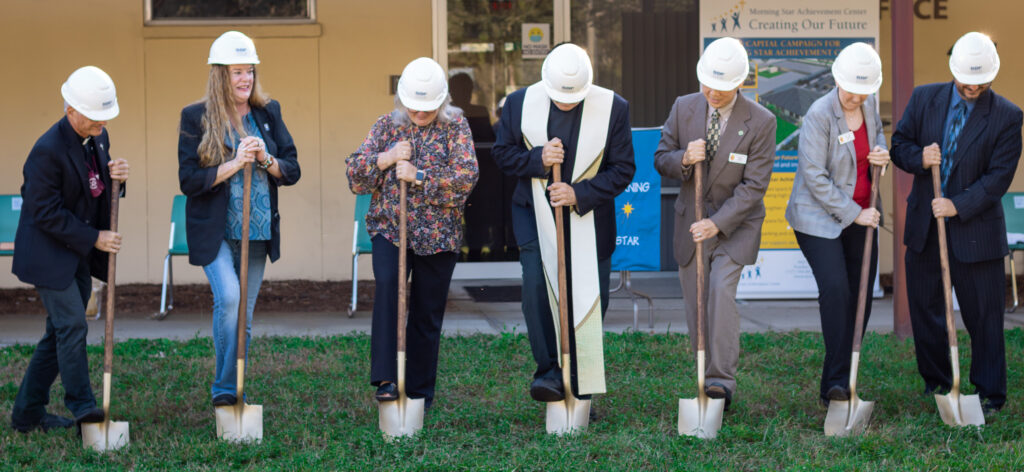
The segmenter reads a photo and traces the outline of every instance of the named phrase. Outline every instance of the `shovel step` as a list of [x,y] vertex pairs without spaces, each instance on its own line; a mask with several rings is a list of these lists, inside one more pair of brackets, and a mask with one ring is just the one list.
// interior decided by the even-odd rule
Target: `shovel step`
[[81,423],[81,430],[84,447],[90,448],[100,452],[116,450],[120,449],[128,445],[130,436],[129,426],[129,422],[113,422],[85,423]]
[[401,437],[413,436],[423,428],[425,405],[425,399],[411,399],[402,395],[398,400],[385,402],[378,402],[379,410],[379,428],[384,434],[386,439]]
[[574,398],[560,401],[546,403],[546,430],[548,434],[562,435],[580,433],[587,429],[589,425],[589,417],[591,405],[591,401]]
[[725,399],[699,398],[679,399],[678,435],[695,436],[701,439],[714,439],[721,427],[725,404]]
[[215,407],[216,427],[217,437],[230,442],[252,442],[261,443],[263,436],[263,412],[262,405],[252,405],[241,403],[239,405]]
[[845,437],[859,435],[865,431],[869,423],[873,411],[874,401],[864,401],[858,399],[854,401],[840,401],[834,400],[830,402],[824,425],[825,436]]

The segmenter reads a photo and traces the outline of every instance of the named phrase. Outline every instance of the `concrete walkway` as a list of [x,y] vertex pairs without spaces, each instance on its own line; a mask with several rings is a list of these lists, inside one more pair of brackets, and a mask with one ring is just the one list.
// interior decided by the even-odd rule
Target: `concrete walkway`
[[[446,335],[493,334],[505,332],[526,333],[519,302],[501,302],[485,303],[473,301],[464,287],[481,285],[496,286],[518,285],[519,281],[510,279],[457,280],[452,283],[443,329]],[[344,307],[338,307],[338,311],[316,313],[260,312],[258,304],[254,324],[254,336],[327,336],[370,332],[370,312],[358,311],[351,319],[347,317]],[[795,330],[820,331],[817,300],[740,300],[741,329],[745,332],[790,331]],[[681,292],[675,272],[633,274],[632,289],[644,292],[654,298],[654,328],[649,328],[647,302],[639,299],[638,331],[658,333],[686,333],[687,329],[683,318]],[[189,313],[173,311],[164,321],[154,321],[143,315],[119,315],[116,324],[116,339],[138,338],[184,340],[211,335],[211,313]],[[5,315],[0,317],[0,346],[37,343],[45,328],[45,315]],[[633,303],[628,295],[621,291],[613,293],[604,328],[609,332],[633,331],[634,314]],[[868,330],[878,332],[891,332],[893,325],[891,296],[874,300]],[[100,343],[104,328],[103,320],[89,322],[88,343]],[[1006,313],[1005,328],[1024,327],[1024,309],[1014,314]],[[611,287],[618,285],[618,274],[612,275]]]

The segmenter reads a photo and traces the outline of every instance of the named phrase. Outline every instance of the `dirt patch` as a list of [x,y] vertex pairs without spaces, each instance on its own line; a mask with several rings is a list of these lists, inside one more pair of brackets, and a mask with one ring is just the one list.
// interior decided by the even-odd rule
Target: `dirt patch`
[[[257,306],[259,311],[314,312],[345,312],[351,299],[351,281],[326,282],[302,280],[281,281],[266,281],[262,284]],[[125,314],[152,314],[159,311],[161,288],[159,284],[124,284],[117,287],[117,312]],[[44,314],[45,310],[35,289],[20,288],[16,289],[0,289],[0,315],[15,314]],[[175,285],[173,294],[175,311],[188,312],[211,312],[212,295],[208,284]],[[374,287],[373,281],[360,281],[358,285],[358,310],[371,310]]]

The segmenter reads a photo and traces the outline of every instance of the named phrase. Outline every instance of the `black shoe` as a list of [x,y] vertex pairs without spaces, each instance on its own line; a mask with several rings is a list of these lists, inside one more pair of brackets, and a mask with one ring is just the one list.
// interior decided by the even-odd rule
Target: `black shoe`
[[226,393],[222,393],[214,396],[212,402],[214,407],[229,406],[234,406],[237,402],[237,398],[234,394]]
[[705,386],[705,392],[708,397],[715,399],[725,399],[725,406],[724,408],[727,412],[731,403],[732,392],[722,384],[717,382],[711,382]]
[[375,395],[375,399],[380,402],[396,401],[399,397],[398,391],[396,383],[388,382],[386,383],[382,383],[377,389]]
[[552,402],[564,400],[564,390],[561,378],[541,377],[533,380],[530,385],[530,394],[533,399],[540,402]]
[[837,385],[834,385],[828,389],[823,399],[823,403],[827,406],[829,405],[830,401],[850,401],[850,393],[848,389]]
[[44,433],[56,429],[65,429],[70,428],[75,425],[75,421],[71,419],[47,413],[45,413],[41,420],[38,423],[26,426],[22,424],[17,424],[12,419],[12,427],[17,431],[21,433],[28,433],[38,427],[42,429]]
[[1003,408],[1004,404],[997,404],[990,399],[982,400],[982,406],[983,414],[987,417],[995,414],[999,412]]
[[96,423],[104,421],[105,416],[103,408],[93,407],[76,416],[75,419],[76,424],[89,423]]
[[924,390],[923,395],[927,396],[934,395],[947,395],[950,391],[950,387],[941,386],[937,385],[926,385]]

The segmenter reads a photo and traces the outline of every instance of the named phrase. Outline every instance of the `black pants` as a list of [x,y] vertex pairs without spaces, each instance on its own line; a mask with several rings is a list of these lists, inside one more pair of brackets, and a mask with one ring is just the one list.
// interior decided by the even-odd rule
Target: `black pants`
[[[559,360],[560,353],[557,347],[557,336],[549,301],[538,239],[520,246],[520,261],[523,274],[522,297],[522,309],[526,323],[533,356],[537,365],[533,378],[548,377],[560,377]],[[611,263],[611,257],[598,261],[600,299],[603,318],[608,306],[609,296],[609,283]],[[569,330],[570,346],[574,347],[573,330]],[[572,323],[572,312],[570,308],[570,326]],[[576,352],[572,348],[570,352]]]
[[46,332],[37,345],[16,397],[11,417],[13,425],[27,427],[39,423],[45,413],[45,408],[49,401],[49,391],[58,374],[60,374],[65,392],[64,403],[76,418],[97,405],[90,384],[86,351],[86,337],[88,328],[85,317],[85,309],[91,293],[91,279],[88,264],[83,258],[78,267],[74,279],[67,288],[59,290],[36,288],[47,311]]
[[[951,280],[959,302],[962,318],[971,340],[970,380],[983,400],[996,407],[1000,407],[1005,403],[1007,385],[1004,334],[1003,336],[1005,285],[1004,263],[1002,259],[969,263],[958,261],[951,250],[949,256]],[[932,222],[923,252],[917,253],[908,249],[906,257],[908,299],[918,367],[927,388],[950,388],[952,381],[952,375],[945,319],[945,310],[937,232],[937,225]]]
[[[848,387],[849,383],[853,339],[866,232],[866,226],[851,224],[843,230],[836,239],[824,238],[795,231],[799,247],[810,265],[817,284],[820,317],[826,353],[823,364],[820,385],[820,397],[825,400],[827,391],[833,386]],[[877,269],[877,236],[872,243],[869,272],[869,286],[866,294],[864,320],[865,328],[871,313],[871,289]]]
[[[444,252],[427,256],[418,256],[408,249],[407,258],[407,272],[413,275],[411,284],[407,287],[409,294],[406,357],[406,394],[411,398],[425,398],[427,406],[431,405],[434,396],[440,337],[450,282],[457,258],[457,252]],[[376,386],[385,381],[397,382],[397,356],[398,264],[399,248],[380,235],[372,237],[372,265],[376,284],[371,335],[371,384]]]

